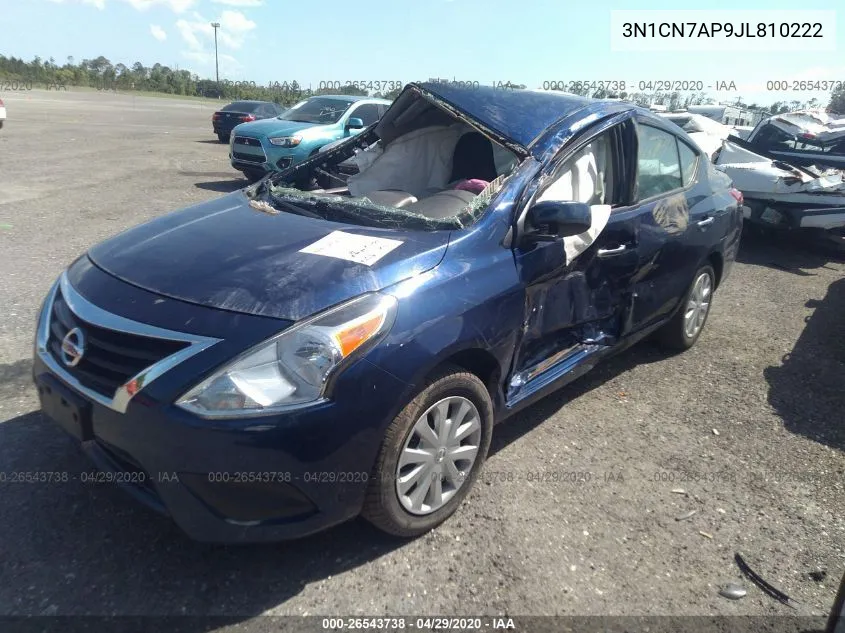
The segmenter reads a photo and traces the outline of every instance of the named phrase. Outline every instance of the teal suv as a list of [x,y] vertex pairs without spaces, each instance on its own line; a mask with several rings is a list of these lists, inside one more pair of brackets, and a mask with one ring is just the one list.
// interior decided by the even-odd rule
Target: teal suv
[[390,104],[389,100],[356,96],[332,95],[323,95],[308,98],[294,105],[277,117],[237,125],[232,132],[230,140],[230,158],[232,166],[243,173],[251,181],[258,180],[269,172],[280,171],[304,160],[316,153],[326,144],[358,133],[380,119]]

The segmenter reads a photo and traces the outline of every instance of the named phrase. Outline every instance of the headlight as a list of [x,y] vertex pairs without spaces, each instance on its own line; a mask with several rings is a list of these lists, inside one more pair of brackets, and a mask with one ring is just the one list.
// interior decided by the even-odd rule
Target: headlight
[[177,406],[203,417],[230,417],[263,415],[322,400],[327,380],[351,357],[360,355],[377,343],[393,324],[397,303],[394,297],[377,293],[369,293],[297,324],[246,352],[190,390],[176,402]]
[[300,136],[292,136],[288,137],[272,137],[268,139],[271,144],[276,146],[287,147],[296,147],[301,143],[302,139]]

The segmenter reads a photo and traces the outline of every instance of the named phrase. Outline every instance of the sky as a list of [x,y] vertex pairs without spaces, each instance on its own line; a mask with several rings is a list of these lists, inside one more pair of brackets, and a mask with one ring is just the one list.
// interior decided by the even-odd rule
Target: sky
[[[819,91],[767,91],[766,81],[833,80],[845,82],[845,5],[838,1],[800,3],[801,10],[840,10],[834,20],[839,35],[835,52],[792,51],[742,52],[721,50],[654,52],[614,51],[611,42],[611,10],[656,10],[668,16],[683,4],[656,0],[571,2],[564,0],[365,0],[346,2],[339,0],[0,0],[0,54],[31,59],[36,55],[63,64],[70,55],[77,61],[103,55],[114,64],[157,63],[189,70],[203,77],[214,78],[214,31],[209,23],[219,21],[218,50],[221,79],[252,81],[262,85],[294,81],[317,88],[320,82],[416,81],[434,77],[490,84],[509,81],[537,89],[552,81],[627,81],[670,80],[735,83],[737,91],[710,92],[716,99],[730,101],[741,95],[746,103],[768,104],[783,100],[817,98],[826,105],[829,95]],[[799,3],[764,0],[708,0],[706,7],[729,20],[731,9],[759,10],[796,9]]]

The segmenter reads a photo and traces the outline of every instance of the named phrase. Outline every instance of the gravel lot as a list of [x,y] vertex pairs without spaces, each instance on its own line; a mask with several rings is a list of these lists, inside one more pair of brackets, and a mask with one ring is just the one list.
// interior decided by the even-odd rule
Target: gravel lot
[[[30,378],[34,319],[42,297],[61,270],[90,245],[151,217],[243,187],[247,183],[227,164],[226,149],[211,133],[212,104],[126,95],[36,91],[2,94],[10,117],[0,134],[0,306],[0,614],[220,614],[246,619],[265,613],[279,614],[744,615],[826,615],[845,567],[845,288],[845,262],[758,238],[745,240],[740,260],[716,297],[708,325],[697,347],[685,354],[669,358],[648,344],[641,344],[496,429],[485,476],[457,515],[431,534],[410,542],[389,539],[359,520],[302,541],[266,546],[224,547],[193,544],[171,525],[105,484],[84,484],[72,478],[90,467],[72,441],[39,414]],[[739,551],[758,573],[801,603],[794,610],[771,599],[741,577],[732,558]],[[68,471],[67,483],[10,483],[11,472]],[[720,585],[732,581],[745,582],[748,597],[733,602],[717,596]],[[589,473],[580,481],[527,481],[536,472]],[[817,569],[828,573],[820,582],[809,577]],[[688,520],[675,520],[692,509],[698,512]],[[262,625],[255,620],[243,624],[247,631]]]

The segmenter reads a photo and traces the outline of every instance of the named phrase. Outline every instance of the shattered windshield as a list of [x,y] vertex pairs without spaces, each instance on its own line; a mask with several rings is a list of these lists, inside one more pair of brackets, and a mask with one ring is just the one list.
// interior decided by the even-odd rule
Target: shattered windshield
[[[514,152],[486,136],[468,124],[422,102],[424,107],[406,122],[398,132],[384,139],[374,129],[352,144],[345,142],[262,181],[252,191],[253,203],[262,200],[274,211],[320,216],[327,220],[361,225],[410,230],[454,230],[470,227],[489,208],[508,180],[523,163]],[[301,107],[311,107],[312,98]]]
[[346,196],[303,191],[295,188],[270,185],[269,190],[270,196],[279,198],[288,202],[314,209],[327,219],[333,219],[331,211],[341,212],[344,221],[386,228],[396,228],[426,230],[461,229],[462,225],[456,218],[434,219],[393,207],[377,204],[365,197],[354,198]]
[[332,124],[338,122],[346,110],[353,104],[354,100],[348,100],[324,97],[314,97],[297,103],[277,118],[281,120],[321,124]]
[[409,210],[376,203],[365,196],[355,197],[306,191],[287,186],[260,183],[247,191],[247,195],[257,202],[253,207],[272,214],[273,202],[279,202],[280,211],[290,211],[286,207],[293,205],[301,208],[303,215],[318,216],[328,220],[378,227],[417,230],[452,230],[466,228],[475,222],[503,186],[507,176],[501,175],[491,182],[455,215],[443,218],[432,218]]

